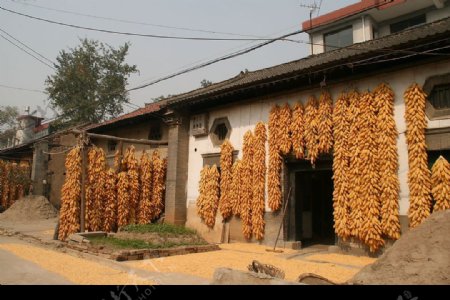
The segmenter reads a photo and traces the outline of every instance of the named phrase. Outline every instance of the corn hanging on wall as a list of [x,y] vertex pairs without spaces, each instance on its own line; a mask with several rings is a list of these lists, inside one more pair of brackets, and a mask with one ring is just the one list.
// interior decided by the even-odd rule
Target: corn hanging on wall
[[350,121],[347,115],[349,104],[348,95],[343,93],[338,97],[333,114],[333,121],[334,125],[333,130],[334,145],[333,158],[333,183],[334,187],[333,194],[333,205],[334,227],[336,235],[345,241],[348,240],[351,234],[348,225],[348,221],[349,213],[348,209],[349,201],[349,193],[348,189],[350,177],[349,176],[349,167],[350,155],[349,151]]
[[154,209],[153,219],[159,218],[164,209],[164,202],[165,180],[165,170],[166,172],[165,161],[160,157],[159,152],[155,150],[152,155],[153,173],[152,180],[152,202]]
[[233,147],[229,140],[225,140],[221,146],[220,165],[221,169],[220,180],[220,194],[219,209],[223,219],[226,220],[232,215],[232,201],[231,196],[232,176],[233,154]]
[[220,185],[219,183],[220,175],[216,165],[214,165],[209,169],[205,195],[206,199],[205,201],[206,203],[206,212],[204,218],[205,223],[208,227],[213,228],[215,224],[216,216],[218,208],[219,201]]
[[140,166],[140,184],[141,190],[140,194],[138,221],[139,224],[147,224],[151,222],[153,215],[154,209],[152,205],[152,163],[148,153],[147,154],[144,150],[141,157]]
[[97,147],[93,147],[88,150],[87,161],[87,168],[85,194],[85,229],[89,231],[94,231],[92,224],[92,220],[96,217],[94,215],[95,213],[94,207],[95,205],[95,186],[97,179],[98,174],[96,170],[98,166],[96,165],[97,155]]
[[7,163],[5,163],[4,168],[4,173],[2,185],[2,206],[6,208],[10,206],[8,206],[9,198],[10,178],[11,170],[11,164]]
[[433,165],[432,170],[432,193],[435,203],[433,207],[433,212],[443,210],[450,209],[450,165],[448,161],[444,157],[440,156]]
[[286,103],[279,109],[279,143],[279,149],[281,152],[281,154],[289,154],[291,150],[292,144],[291,135],[292,113],[291,109],[288,103]]
[[281,180],[282,158],[280,152],[281,129],[280,114],[280,109],[278,105],[274,105],[271,109],[269,117],[268,129],[269,133],[269,158],[268,181],[268,202],[270,209],[274,211],[278,210],[281,206],[282,201],[281,192]]
[[129,188],[127,172],[123,171],[118,174],[117,183],[117,193],[118,217],[117,221],[118,227],[122,227],[129,224],[130,210]]
[[304,122],[305,120],[305,142],[308,153],[308,158],[311,162],[312,165],[315,165],[315,161],[316,161],[319,155],[319,127],[318,129],[319,124],[318,103],[317,99],[312,95],[308,100],[305,109]]
[[318,131],[319,135],[318,144],[319,142],[318,149],[318,153],[330,153],[333,146],[333,134],[332,130],[333,128],[332,111],[333,101],[328,91],[323,91],[320,96],[318,110],[318,119],[319,117],[318,126]]
[[14,203],[17,198],[17,163],[12,163],[11,166],[10,176],[9,185],[9,194],[8,203],[7,207],[9,207]]
[[238,159],[234,163],[232,169],[232,182],[231,193],[232,211],[233,215],[240,216],[242,199],[242,188],[240,187],[244,186],[244,179],[242,175],[242,161]]
[[4,161],[0,160],[0,204],[2,207],[6,207],[6,200],[5,203],[3,197],[4,193],[4,185],[6,180],[6,176],[5,172],[6,164]]
[[70,234],[79,232],[80,228],[80,213],[81,191],[81,151],[80,147],[76,147],[67,154],[65,163],[66,173],[65,181],[64,182],[61,193],[61,207],[59,217],[59,223],[58,240],[65,240]]
[[253,184],[252,180],[253,176],[253,155],[254,138],[253,133],[249,130],[244,134],[243,141],[243,146],[242,175],[244,179],[244,185],[240,188],[242,188],[242,199],[241,210],[240,214],[242,221],[242,228],[243,234],[246,239],[250,239],[252,235],[252,211],[251,211],[253,199]]
[[304,108],[301,102],[297,102],[294,106],[292,114],[291,132],[292,146],[294,154],[297,159],[303,159],[305,156],[305,143],[304,134],[305,136],[304,127]]
[[375,252],[381,248],[384,244],[382,237],[382,230],[380,220],[381,205],[379,195],[379,189],[380,175],[378,167],[378,148],[377,111],[377,106],[375,103],[373,93],[366,92],[361,95],[362,119],[362,126],[361,133],[363,137],[360,147],[360,155],[364,165],[362,171],[360,199],[361,209],[361,220],[360,224],[359,237],[369,248],[370,252]]
[[121,162],[121,155],[119,149],[117,150],[116,151],[114,155],[114,169],[116,172],[117,174],[120,170]]
[[110,168],[105,173],[106,178],[105,179],[105,189],[104,194],[105,200],[104,221],[103,230],[107,232],[113,232],[117,230],[117,191],[116,187],[117,181],[117,175],[114,169]]
[[399,183],[398,172],[399,164],[398,159],[397,142],[398,134],[394,117],[394,93],[390,87],[386,84],[382,83],[375,89],[375,101],[379,108],[377,119],[378,135],[379,135],[378,144],[378,161],[380,173],[380,198],[382,202],[381,207],[381,224],[384,236],[395,240],[400,237],[399,204]]
[[138,162],[135,155],[135,147],[130,145],[127,149],[125,157],[126,161],[128,181],[129,193],[130,213],[129,222],[132,224],[136,223],[137,221],[140,188],[139,183],[139,169]]
[[252,172],[253,178],[253,198],[251,211],[252,221],[252,232],[254,237],[258,240],[264,239],[264,229],[265,223],[264,219],[265,205],[265,184],[266,168],[265,159],[266,155],[265,146],[267,137],[265,124],[262,122],[258,122],[255,127],[254,133],[253,152],[253,168]]
[[361,159],[360,155],[361,149],[360,149],[365,137],[361,135],[362,125],[360,98],[359,93],[353,90],[349,95],[349,107],[347,115],[350,123],[350,139],[348,140],[349,158],[349,170],[348,174],[349,178],[348,183],[349,208],[350,212],[347,219],[349,229],[352,237],[359,238],[360,233],[359,232],[361,225],[361,201],[360,192],[362,183],[361,181],[364,168],[364,163]]
[[409,226],[413,228],[419,225],[430,215],[431,203],[431,174],[427,164],[427,147],[425,141],[425,130],[427,126],[427,121],[425,113],[426,95],[418,85],[414,83],[405,91],[404,96],[405,103],[406,137],[408,149],[408,163],[409,167],[408,174],[409,195],[410,203],[408,214],[409,220]]
[[209,177],[210,167],[206,164],[202,169],[200,173],[200,179],[199,183],[198,188],[199,195],[196,202],[197,212],[197,213],[202,221],[205,222],[206,217],[208,213],[208,207],[207,202],[208,200],[206,196],[208,181]]

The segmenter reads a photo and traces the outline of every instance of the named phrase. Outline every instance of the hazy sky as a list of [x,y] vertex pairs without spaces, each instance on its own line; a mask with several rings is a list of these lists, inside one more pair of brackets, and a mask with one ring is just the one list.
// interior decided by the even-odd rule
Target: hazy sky
[[[34,16],[77,25],[113,30],[149,34],[206,37],[240,38],[235,36],[166,28],[148,25],[152,24],[249,35],[274,37],[301,29],[301,22],[309,18],[309,10],[299,4],[312,4],[314,0],[130,0],[24,0],[18,1],[0,0],[0,6],[23,13]],[[116,47],[128,41],[132,44],[126,61],[131,64],[136,64],[140,72],[135,74],[130,78],[128,88],[142,84],[206,60],[212,59],[260,42],[230,41],[191,41],[158,39],[110,34],[65,27],[30,19],[0,10],[0,28],[54,62],[60,50],[77,46],[80,38],[96,39]],[[142,106],[152,98],[164,95],[185,92],[199,87],[201,79],[206,79],[216,82],[235,76],[243,69],[257,70],[304,57],[309,54],[309,45],[280,41],[248,54],[207,67],[130,93],[130,102]],[[23,110],[27,105],[36,110],[38,105],[43,108],[47,106],[46,95],[41,93],[9,89],[1,86],[3,85],[43,91],[45,78],[54,71],[31,57],[0,37],[0,105],[16,105]],[[345,0],[338,1],[322,0],[320,14],[325,13],[359,1]],[[147,24],[133,24],[84,16],[49,10],[48,8],[102,17],[133,21]],[[308,41],[307,34],[298,34],[294,39]],[[54,114],[49,111],[43,116],[49,118]]]

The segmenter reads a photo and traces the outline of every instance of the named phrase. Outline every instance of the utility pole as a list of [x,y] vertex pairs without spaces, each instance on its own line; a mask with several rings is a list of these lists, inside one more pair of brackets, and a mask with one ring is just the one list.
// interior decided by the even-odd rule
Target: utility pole
[[[300,3],[300,7],[308,8],[309,9],[309,13],[310,29],[312,28],[312,16],[314,12],[315,11],[320,9],[320,8],[316,3],[316,1],[314,1],[313,4],[306,4]],[[310,36],[310,53],[313,54],[313,41],[311,35]]]

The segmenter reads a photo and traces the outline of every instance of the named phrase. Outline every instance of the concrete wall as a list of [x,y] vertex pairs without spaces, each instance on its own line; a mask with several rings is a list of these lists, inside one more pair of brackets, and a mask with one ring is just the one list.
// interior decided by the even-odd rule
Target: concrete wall
[[[388,82],[395,92],[395,118],[399,136],[397,144],[399,153],[400,207],[400,215],[406,216],[409,207],[407,177],[408,163],[407,148],[405,138],[406,125],[404,119],[405,105],[404,107],[403,93],[414,81],[422,86],[428,76],[448,73],[450,69],[450,61],[419,66],[399,71],[381,74],[351,82],[359,91],[372,90],[381,82]],[[244,133],[248,130],[252,130],[258,121],[268,122],[269,111],[272,105],[288,102],[292,105],[299,100],[306,104],[307,97],[312,94],[319,96],[321,90],[311,90],[275,96],[269,95],[251,100],[246,102],[242,101],[237,105],[217,108],[209,111],[209,127],[216,118],[228,117],[232,129],[230,140],[235,149],[240,151],[238,157],[242,159],[242,141]],[[198,196],[198,184],[200,177],[200,171],[203,165],[202,154],[220,152],[220,148],[213,145],[209,136],[197,137],[190,135],[189,140],[188,176],[187,189],[187,226],[195,228],[202,233],[206,233],[213,241],[222,235],[221,221],[219,217],[213,230],[207,229],[205,225],[200,222],[195,210],[195,202]],[[429,121],[428,128],[450,127],[450,119]],[[339,84],[328,87],[333,98],[336,99],[339,93],[349,86],[345,84]],[[230,230],[230,240],[239,240],[239,230]],[[270,213],[266,199],[266,216]],[[269,222],[266,227],[266,231],[271,231]],[[268,154],[267,144],[265,150]],[[265,164],[268,165],[268,157]]]

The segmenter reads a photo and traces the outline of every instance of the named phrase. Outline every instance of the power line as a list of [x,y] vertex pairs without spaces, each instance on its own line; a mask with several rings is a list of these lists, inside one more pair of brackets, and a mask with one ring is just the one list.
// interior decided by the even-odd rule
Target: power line
[[47,63],[41,59],[32,54],[20,46],[16,44],[12,41],[3,35],[1,33],[0,36],[1,37],[13,45],[34,58],[38,61],[52,69],[55,70],[55,68]]
[[39,56],[47,61],[52,64],[56,64],[53,61],[47,58],[22,42],[4,30],[0,28],[0,31],[4,33],[14,40],[19,43],[23,46]]
[[[0,9],[11,13],[32,19],[63,26],[92,31],[114,34],[130,36],[136,36],[150,38],[170,39],[181,40],[207,41],[270,41],[270,39],[260,38],[217,38],[195,37],[176,36],[162,35],[148,34],[128,32],[115,31],[111,30],[94,28],[60,22],[38,17],[33,16],[5,8],[0,6]],[[281,39],[285,41],[295,42],[296,41],[285,39]]]
[[11,86],[0,84],[0,87],[11,89],[18,90],[33,92],[46,94],[45,93],[45,92],[41,90],[31,89],[24,88]]
[[109,17],[98,16],[94,15],[81,13],[67,10],[57,9],[29,3],[23,2],[19,2],[12,0],[12,2],[21,4],[22,5],[29,6],[51,11],[80,16],[98,19],[123,23],[140,25],[156,27],[160,28],[181,30],[186,31],[206,33],[227,35],[234,36],[250,37],[257,38],[261,38],[260,36],[245,34],[232,33],[228,32],[208,30],[192,28],[165,25],[150,23],[127,20]]

